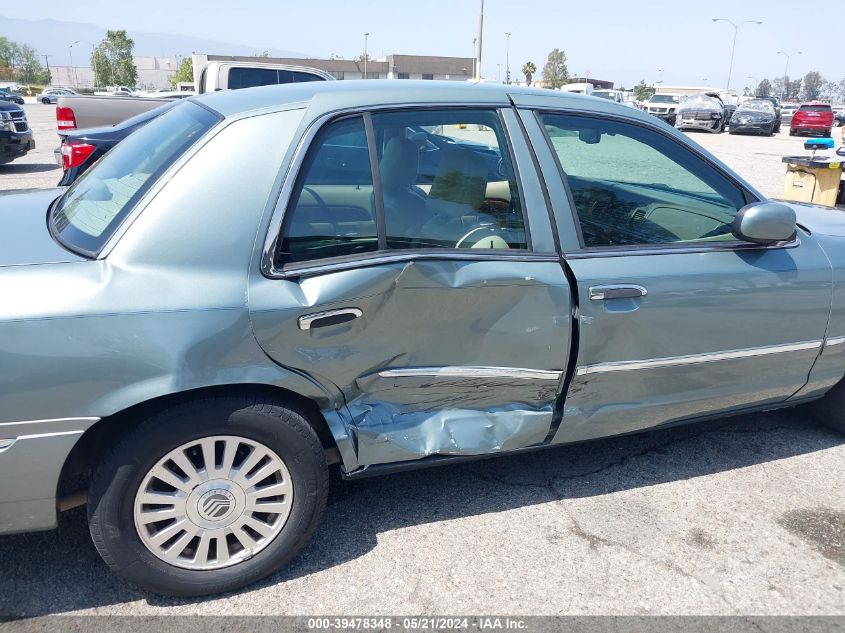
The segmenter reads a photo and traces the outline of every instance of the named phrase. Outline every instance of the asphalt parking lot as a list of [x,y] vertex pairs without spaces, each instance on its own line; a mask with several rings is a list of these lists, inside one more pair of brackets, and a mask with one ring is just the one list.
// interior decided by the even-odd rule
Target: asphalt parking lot
[[[845,438],[816,425],[805,410],[788,410],[557,448],[540,452],[352,482],[333,478],[328,510],[312,542],[288,568],[248,590],[209,599],[167,599],[145,594],[112,575],[94,551],[81,509],[63,514],[58,531],[0,537],[0,616],[62,614],[160,615],[165,614],[243,615],[376,614],[682,614],[845,615]],[[768,195],[780,196],[784,169],[780,156],[803,151],[801,139],[698,134],[693,136]],[[0,169],[0,189],[53,186],[60,176],[51,154],[56,144],[54,108],[38,104],[25,106],[36,135],[37,152]]]

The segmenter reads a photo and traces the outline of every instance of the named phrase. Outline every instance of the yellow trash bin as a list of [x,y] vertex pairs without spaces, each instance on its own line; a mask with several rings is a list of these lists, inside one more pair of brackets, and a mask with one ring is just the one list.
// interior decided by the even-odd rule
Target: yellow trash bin
[[781,159],[787,166],[787,171],[784,190],[784,199],[791,201],[809,203],[831,207],[835,206],[843,169],[843,161],[842,157],[824,158],[816,158],[791,156]]

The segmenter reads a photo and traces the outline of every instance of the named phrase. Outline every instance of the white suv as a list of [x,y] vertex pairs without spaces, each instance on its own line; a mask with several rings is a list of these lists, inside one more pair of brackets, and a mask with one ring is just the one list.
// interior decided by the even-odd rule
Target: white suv
[[646,112],[659,118],[674,126],[676,119],[676,112],[681,100],[681,96],[676,94],[656,94],[651,97],[646,106]]

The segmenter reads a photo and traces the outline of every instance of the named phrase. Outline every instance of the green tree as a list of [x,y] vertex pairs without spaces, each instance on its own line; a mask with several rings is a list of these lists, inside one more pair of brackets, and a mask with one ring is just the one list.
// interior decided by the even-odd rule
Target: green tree
[[547,61],[543,68],[542,74],[544,83],[547,88],[557,89],[565,84],[568,78],[568,69],[566,64],[567,58],[565,52],[555,48],[549,53]]
[[108,30],[106,36],[93,52],[91,58],[92,66],[95,70],[95,84],[100,86],[109,85],[134,87],[137,81],[137,69],[132,58],[134,46],[134,41],[128,37],[126,30]]
[[823,89],[826,82],[819,72],[815,71],[812,71],[807,73],[803,79],[803,86],[801,90],[801,99],[807,101],[815,101],[820,97]]
[[177,70],[169,79],[171,85],[174,89],[179,82],[194,82],[193,73],[192,57],[183,57]]
[[36,50],[31,46],[24,44],[19,44],[17,47],[17,52],[13,63],[14,67],[14,77],[16,81],[23,83],[49,84],[51,80],[50,74],[40,63]]
[[532,84],[533,77],[536,72],[536,65],[531,61],[527,61],[522,68],[522,72],[525,77],[526,83],[529,87]]
[[0,35],[0,79],[9,80],[13,78],[13,71],[18,53],[19,47],[17,43],[10,40]]
[[764,78],[759,83],[755,91],[755,96],[761,98],[768,97],[772,96],[772,87],[771,83],[768,79]]
[[271,56],[270,51],[265,49],[265,50],[258,52],[256,52],[255,57],[262,58],[270,58]]
[[644,80],[641,80],[633,89],[636,100],[641,102],[648,101],[655,91],[653,87],[646,84]]

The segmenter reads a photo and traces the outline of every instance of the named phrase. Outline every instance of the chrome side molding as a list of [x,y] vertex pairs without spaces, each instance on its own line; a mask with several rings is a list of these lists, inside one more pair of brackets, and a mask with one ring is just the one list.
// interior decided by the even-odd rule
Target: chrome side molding
[[845,336],[840,336],[836,337],[830,337],[825,340],[825,347],[831,347],[840,345],[845,343]]
[[680,366],[767,355],[794,352],[821,348],[823,342],[819,340],[787,344],[767,346],[698,354],[642,360],[620,361],[581,366],[576,369],[576,375],[580,376],[589,374],[614,372]]
[[444,367],[427,367],[388,369],[377,372],[380,378],[387,378],[429,377],[434,378],[464,378],[468,379],[477,378],[535,380],[559,381],[564,372],[522,368],[467,366],[446,366]]

